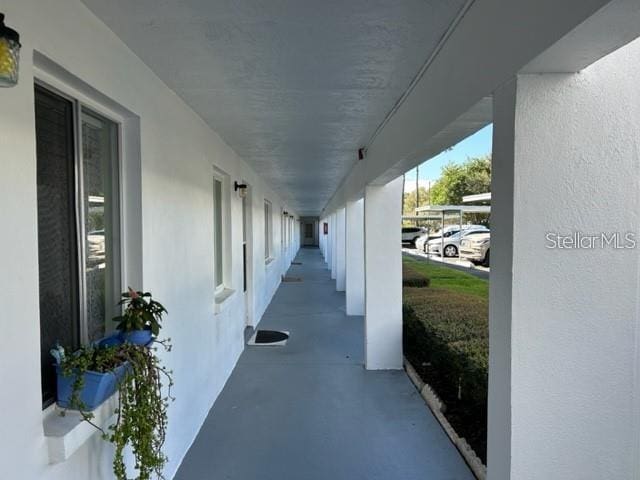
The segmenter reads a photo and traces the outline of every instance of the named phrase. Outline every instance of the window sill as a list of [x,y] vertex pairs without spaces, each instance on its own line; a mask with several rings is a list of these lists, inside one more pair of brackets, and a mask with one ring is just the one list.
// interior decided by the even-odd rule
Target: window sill
[[[66,411],[65,415],[61,417],[62,408],[55,406],[44,411],[43,423],[44,433],[47,445],[50,464],[57,464],[65,461],[94,435],[100,433],[95,427],[84,421],[79,412],[70,410]],[[92,421],[97,425],[105,429],[115,421],[115,410],[118,406],[117,392],[92,412],[94,416]]]
[[232,302],[228,301],[234,296],[235,290],[227,288],[224,288],[222,291],[215,295],[214,300],[214,314],[218,314],[224,311],[228,306]]

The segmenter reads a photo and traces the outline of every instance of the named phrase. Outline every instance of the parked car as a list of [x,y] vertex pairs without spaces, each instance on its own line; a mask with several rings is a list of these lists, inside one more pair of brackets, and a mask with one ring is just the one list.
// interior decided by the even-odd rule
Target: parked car
[[415,248],[418,250],[426,252],[426,245],[430,238],[429,234],[424,234],[415,240]]
[[483,226],[475,226],[476,228],[468,228],[444,238],[437,238],[427,241],[427,253],[441,255],[444,251],[444,257],[454,257],[458,255],[461,239],[467,239],[479,234],[486,234],[490,230]]
[[482,265],[488,267],[490,263],[490,232],[488,232],[463,238],[460,243],[460,257],[466,259],[473,263]]
[[[416,249],[423,251],[427,254],[427,245],[430,240],[441,239],[443,235],[442,231],[439,230],[431,234],[426,234],[418,238],[415,243]],[[444,228],[444,237],[447,238],[460,232],[460,225],[452,225]],[[462,225],[463,232],[470,229],[482,229],[486,230],[486,227],[479,225]]]
[[409,243],[415,246],[415,243],[418,238],[426,233],[427,229],[420,227],[402,227],[402,243]]

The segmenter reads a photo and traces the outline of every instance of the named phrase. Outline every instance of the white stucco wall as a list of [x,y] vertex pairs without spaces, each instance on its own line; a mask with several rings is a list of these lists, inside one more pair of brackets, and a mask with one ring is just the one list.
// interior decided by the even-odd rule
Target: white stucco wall
[[[498,92],[495,121],[496,168],[505,168],[498,179],[508,184],[495,189],[492,223],[495,240],[507,234],[514,242],[500,255],[492,255],[491,316],[491,364],[490,401],[509,395],[510,410],[490,409],[489,478],[581,480],[598,479],[638,479],[640,474],[638,351],[638,321],[640,257],[635,249],[548,249],[547,232],[597,234],[602,232],[640,235],[640,42],[636,41],[576,74],[520,75],[514,87]],[[511,285],[511,289],[498,290],[502,280]],[[505,441],[510,445],[511,456],[505,454]],[[497,207],[501,201],[512,206]],[[508,425],[509,431],[495,431]],[[498,124],[512,120],[511,126]]]
[[[170,425],[165,450],[170,460],[165,473],[171,478],[242,351],[245,314],[242,293],[242,244],[241,199],[231,191],[231,253],[229,286],[237,291],[218,315],[214,315],[212,251],[212,166],[228,174],[231,182],[244,180],[251,185],[252,213],[253,320],[259,320],[279,283],[278,260],[265,268],[263,198],[273,202],[274,253],[281,255],[278,212],[283,208],[295,214],[284,201],[95,17],[77,0],[42,2],[31,0],[9,0],[1,5],[9,24],[21,33],[23,46],[19,86],[0,90],[0,253],[0,296],[3,306],[0,343],[0,380],[4,394],[0,395],[1,449],[2,478],[50,480],[111,479],[110,447],[96,436],[64,463],[49,465],[43,429],[40,386],[35,139],[33,92],[33,51],[37,50],[96,90],[135,114],[140,120],[143,286],[166,305],[169,311],[163,332],[173,340],[174,348],[165,361],[174,372],[176,401],[170,408]],[[124,283],[134,280],[135,274],[129,274]]]
[[364,315],[365,300],[364,302],[365,290],[364,259],[364,198],[359,200],[346,203],[346,298],[346,311],[348,315]]
[[401,369],[403,364],[402,328],[402,253],[399,247],[401,243],[401,229],[393,226],[401,217],[401,204],[403,177],[399,177],[385,186],[367,186],[365,190],[364,205],[364,265],[365,287],[365,368],[372,370]]
[[336,291],[346,291],[346,212],[346,208],[342,207],[336,213]]

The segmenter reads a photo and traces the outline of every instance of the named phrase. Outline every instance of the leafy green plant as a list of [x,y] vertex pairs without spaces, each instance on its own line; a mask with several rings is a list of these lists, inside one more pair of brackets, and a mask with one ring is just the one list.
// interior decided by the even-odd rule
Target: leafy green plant
[[123,314],[112,319],[118,323],[117,329],[123,332],[128,332],[146,329],[150,330],[154,336],[158,335],[161,327],[162,315],[167,312],[163,305],[152,299],[152,294],[148,292],[135,291],[129,287],[128,291],[123,293],[119,304],[125,307]]
[[[73,389],[70,401],[70,408],[79,410],[84,419],[100,431],[104,439],[115,444],[115,454],[113,462],[113,471],[118,480],[128,480],[124,458],[124,449],[128,444],[132,449],[139,480],[149,480],[154,473],[159,478],[163,478],[162,471],[167,459],[162,450],[165,439],[168,419],[167,412],[169,401],[173,399],[170,388],[173,386],[172,373],[164,367],[156,353],[157,347],[151,348],[126,343],[118,345],[103,347],[90,346],[82,348],[73,354],[62,359],[61,364],[63,375],[74,377]],[[118,385],[118,406],[116,410],[116,422],[104,429],[93,422],[93,417],[81,400],[81,393],[84,386],[84,372],[90,371],[102,373],[110,372],[122,364],[127,364],[126,373]],[[170,352],[171,346],[168,341],[155,341],[166,350]]]

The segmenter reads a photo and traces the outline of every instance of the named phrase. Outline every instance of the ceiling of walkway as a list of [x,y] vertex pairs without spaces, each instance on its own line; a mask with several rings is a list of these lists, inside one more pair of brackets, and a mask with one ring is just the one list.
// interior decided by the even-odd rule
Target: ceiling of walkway
[[318,214],[357,160],[357,149],[367,141],[408,87],[464,4],[464,0],[138,0],[83,0],[163,81],[179,95],[243,158],[302,214]]

